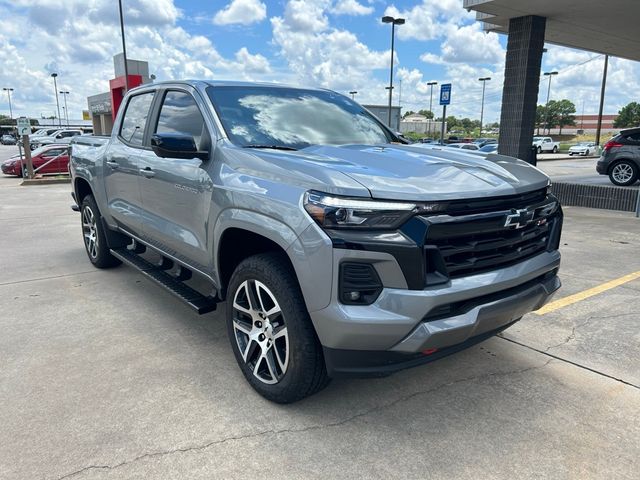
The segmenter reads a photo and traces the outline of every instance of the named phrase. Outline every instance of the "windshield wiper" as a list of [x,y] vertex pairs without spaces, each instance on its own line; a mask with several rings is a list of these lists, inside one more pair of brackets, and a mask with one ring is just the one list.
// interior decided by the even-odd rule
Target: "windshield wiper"
[[279,145],[265,145],[255,144],[252,144],[248,145],[244,145],[243,148],[269,149],[284,150],[294,151],[297,150],[296,148],[287,146]]

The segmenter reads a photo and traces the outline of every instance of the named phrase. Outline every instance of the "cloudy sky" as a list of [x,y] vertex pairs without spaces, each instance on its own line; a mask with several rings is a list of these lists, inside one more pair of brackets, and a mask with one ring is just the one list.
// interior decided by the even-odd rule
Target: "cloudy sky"
[[[299,85],[327,87],[344,93],[357,89],[360,103],[385,103],[390,53],[390,26],[379,22],[383,14],[406,17],[407,23],[396,30],[396,85],[403,85],[395,90],[394,104],[401,102],[405,109],[429,108],[429,80],[453,83],[452,104],[447,114],[479,118],[481,88],[478,76],[492,76],[487,86],[485,117],[488,122],[499,118],[506,37],[483,33],[473,14],[462,9],[462,0],[209,0],[124,0],[128,57],[147,61],[158,80],[189,78],[241,79],[282,82]],[[58,72],[59,89],[69,90],[70,117],[79,119],[88,95],[108,91],[108,80],[113,77],[112,56],[121,50],[117,0],[0,0],[0,87],[13,87],[14,115],[53,115],[56,107],[51,72]],[[580,113],[584,102],[585,113],[597,113],[603,56],[549,45],[542,69],[561,72],[553,81],[551,98],[571,98]],[[612,58],[605,113],[614,113],[640,90],[640,64]],[[9,114],[5,95],[0,96],[0,113]],[[540,103],[546,101],[546,81],[541,80]]]

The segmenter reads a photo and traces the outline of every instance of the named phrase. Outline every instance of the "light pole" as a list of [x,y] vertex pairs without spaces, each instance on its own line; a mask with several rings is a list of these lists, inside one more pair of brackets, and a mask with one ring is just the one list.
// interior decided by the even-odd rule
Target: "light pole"
[[551,84],[551,80],[552,76],[557,75],[558,75],[558,71],[554,71],[550,72],[544,72],[544,75],[549,77],[548,87],[547,98],[545,110],[545,123],[547,127],[548,134],[550,134],[550,126],[548,125],[549,111],[550,90]]
[[484,77],[477,79],[482,82],[482,95],[481,108],[480,125],[480,129],[479,136],[482,137],[483,115],[484,107],[485,91],[486,81],[492,80],[491,79],[491,77]]
[[[436,117],[433,113],[432,107],[433,91],[434,86],[438,84],[438,82],[434,81],[430,82],[428,82],[427,85],[430,86],[430,106],[429,111],[431,112],[432,116],[432,117]],[[432,118],[429,123],[429,136],[431,135],[431,131],[432,121],[435,119],[433,118]]]
[[60,91],[59,93],[63,95],[64,101],[64,107],[66,122],[68,128],[69,125],[68,111],[67,104],[67,95],[71,92],[67,91]]
[[354,90],[355,91],[350,91],[349,93],[351,96],[352,100],[354,100],[355,96],[358,92]]
[[385,16],[381,19],[383,23],[391,23],[392,27],[391,36],[391,51],[390,72],[390,76],[388,105],[388,127],[391,128],[391,117],[392,103],[393,81],[393,72],[394,50],[395,25],[402,25],[405,23],[405,19],[401,18],[396,18],[389,16]]
[[11,88],[3,88],[3,91],[6,91],[8,96],[9,107],[10,113],[10,119],[12,120],[13,118],[12,113],[11,94],[11,92],[15,89]]
[[51,77],[53,77],[54,83],[54,88],[56,100],[58,116],[59,123],[59,127],[61,127],[60,107],[59,102],[58,94],[57,83],[56,79],[58,75],[57,73],[51,73]]
[[124,65],[125,79],[125,94],[129,89],[128,68],[127,61],[126,46],[124,24],[123,11],[122,4],[122,0],[119,0],[119,13],[120,21],[121,33],[123,52]]

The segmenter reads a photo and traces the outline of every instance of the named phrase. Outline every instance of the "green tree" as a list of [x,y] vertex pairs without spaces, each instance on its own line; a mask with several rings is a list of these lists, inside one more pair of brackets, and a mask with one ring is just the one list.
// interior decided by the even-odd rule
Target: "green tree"
[[410,110],[406,111],[402,116],[402,118],[406,118],[406,117],[415,113],[414,111]]
[[424,116],[428,118],[429,119],[433,119],[434,117],[434,115],[432,111],[424,109],[418,111],[419,114]]
[[618,115],[613,124],[614,128],[620,128],[640,126],[640,104],[636,102],[631,102],[618,111]]
[[536,135],[540,135],[540,127],[545,125],[546,109],[547,108],[543,105],[538,105],[536,109],[536,113],[535,124],[537,131]]
[[448,116],[447,118],[446,116],[447,130],[450,131],[456,129],[461,126],[459,122],[456,118],[455,116]]
[[559,124],[559,109],[558,102],[554,100],[550,100],[546,106],[544,111],[543,130],[546,129],[548,133],[551,129]]
[[557,124],[559,127],[559,134],[562,135],[562,128],[566,126],[576,126],[575,115],[576,111],[575,104],[569,100],[563,99],[555,103],[555,107],[557,115]]

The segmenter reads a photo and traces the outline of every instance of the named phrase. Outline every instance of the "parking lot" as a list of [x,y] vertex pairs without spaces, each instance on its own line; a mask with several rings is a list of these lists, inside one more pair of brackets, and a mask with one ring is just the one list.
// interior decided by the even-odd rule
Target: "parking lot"
[[[544,172],[551,177],[553,181],[571,183],[577,183],[593,185],[606,185],[611,186],[612,184],[607,175],[600,175],[596,173],[596,164],[599,157],[582,157],[577,156],[570,158],[563,154],[544,154],[537,165]],[[638,182],[630,188],[638,188],[640,184]]]
[[[0,479],[201,478],[612,478],[637,479],[640,454],[640,339],[638,324],[640,305],[640,223],[632,214],[566,207],[561,276],[564,285],[545,314],[532,313],[500,336],[443,360],[382,379],[334,381],[327,389],[304,401],[286,406],[269,403],[253,391],[241,375],[229,345],[221,309],[200,317],[127,266],[101,272],[89,265],[81,239],[79,214],[71,211],[70,185],[22,186],[20,179],[1,176],[0,181],[0,366]],[[0,160],[14,150],[1,147]]]

